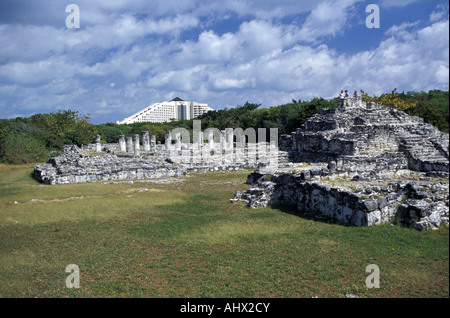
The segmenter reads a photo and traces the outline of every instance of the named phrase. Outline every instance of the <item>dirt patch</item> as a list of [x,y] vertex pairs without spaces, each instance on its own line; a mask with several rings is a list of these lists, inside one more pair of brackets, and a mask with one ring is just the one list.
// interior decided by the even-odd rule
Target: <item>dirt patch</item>
[[140,188],[135,188],[133,189],[129,189],[117,192],[117,194],[125,194],[136,193],[147,192],[156,193],[161,192],[165,192],[165,190],[158,189]]

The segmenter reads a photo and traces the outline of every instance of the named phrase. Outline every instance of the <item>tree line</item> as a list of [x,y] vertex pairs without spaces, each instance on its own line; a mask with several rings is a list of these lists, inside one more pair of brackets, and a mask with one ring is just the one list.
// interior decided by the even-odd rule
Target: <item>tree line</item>
[[[193,125],[193,120],[185,120],[162,123],[139,123],[124,125],[109,123],[97,125],[90,124],[90,117],[71,110],[62,110],[46,114],[36,114],[26,118],[0,119],[0,162],[4,163],[15,164],[42,162],[53,156],[60,154],[65,144],[74,144],[79,145],[93,143],[97,134],[101,134],[102,142],[111,143],[116,143],[121,135],[130,136],[148,131],[150,135],[155,135],[157,140],[163,143],[166,132],[178,127],[185,128],[192,133]],[[278,128],[278,134],[288,134],[302,126],[306,119],[324,109],[336,108],[339,103],[339,97],[329,99],[317,98],[307,101],[293,99],[290,103],[268,108],[260,108],[260,104],[246,102],[244,105],[206,113],[195,119],[200,120],[202,130],[213,127],[222,130],[226,128],[266,128],[267,133],[272,128]],[[402,110],[410,115],[422,117],[424,121],[433,125],[444,132],[449,133],[449,91],[433,90],[426,92],[406,92],[398,93],[394,89],[391,93],[370,97],[367,93],[362,92],[364,100],[377,102],[381,104]]]

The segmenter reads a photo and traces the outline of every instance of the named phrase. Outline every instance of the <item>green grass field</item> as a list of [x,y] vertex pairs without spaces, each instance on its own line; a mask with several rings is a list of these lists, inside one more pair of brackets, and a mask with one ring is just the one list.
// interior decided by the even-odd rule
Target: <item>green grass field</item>
[[[98,183],[50,186],[37,183],[31,178],[32,166],[12,166],[0,165],[0,297],[194,297],[230,298],[243,297],[285,298],[340,297],[350,294],[364,297],[449,297],[449,234],[447,229],[423,232],[396,226],[385,225],[366,228],[347,227],[310,220],[287,208],[248,209],[241,203],[230,204],[235,191],[249,188],[244,183],[249,171],[194,174],[165,183],[141,182],[125,183]],[[377,264],[380,270],[380,288],[366,288],[366,267],[370,264]],[[66,288],[66,278],[70,275],[64,271],[69,264],[77,264],[80,270],[80,288]]]

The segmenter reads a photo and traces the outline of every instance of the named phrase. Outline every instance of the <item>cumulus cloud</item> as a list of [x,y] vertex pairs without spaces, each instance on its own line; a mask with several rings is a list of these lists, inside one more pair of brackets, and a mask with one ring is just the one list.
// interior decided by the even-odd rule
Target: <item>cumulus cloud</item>
[[[381,42],[377,49],[371,52],[365,52],[357,54],[349,58],[347,63],[352,66],[353,71],[359,71],[361,75],[359,82],[361,86],[367,87],[366,91],[370,91],[374,94],[379,94],[391,87],[403,88],[407,90],[426,90],[436,88],[448,90],[448,73],[446,79],[442,75],[444,70],[448,68],[449,44],[448,38],[449,34],[449,19],[445,21],[438,22],[421,29],[413,30],[406,34],[406,28],[402,26],[392,27],[388,33],[392,36]],[[354,83],[358,82],[356,77]]]
[[317,7],[313,9],[311,13],[306,20],[302,27],[301,34],[302,39],[306,41],[315,41],[318,37],[327,36],[333,36],[342,31],[348,23],[348,20],[354,13],[352,9],[355,3],[361,0],[343,1],[344,0],[330,1],[320,2]]
[[[341,88],[363,89],[371,94],[383,93],[396,87],[407,90],[448,89],[449,79],[448,6],[439,5],[423,20],[410,21],[406,19],[382,32],[382,39],[370,50],[360,50],[350,53],[338,51],[329,40],[341,36],[350,30],[364,31],[364,23],[354,25],[350,22],[356,17],[364,21],[365,5],[360,0],[342,1],[307,1],[287,0],[281,5],[279,0],[217,1],[198,0],[181,2],[172,0],[160,1],[77,1],[81,11],[82,25],[81,29],[67,29],[64,24],[65,12],[57,0],[48,2],[48,14],[55,14],[54,4],[63,14],[62,19],[53,17],[46,24],[42,16],[31,13],[28,19],[20,16],[13,8],[8,9],[16,20],[0,15],[0,108],[4,116],[30,115],[34,112],[46,112],[67,107],[91,114],[94,121],[102,122],[120,119],[154,102],[178,97],[209,103],[213,108],[232,107],[250,101],[269,106],[278,105],[294,98],[334,97]],[[231,28],[215,28],[216,23],[227,25],[231,20],[238,23]],[[19,0],[13,3],[26,3],[32,8],[37,7],[34,2]],[[412,1],[402,1],[399,5],[408,6]]]
[[386,32],[387,35],[392,36],[401,37],[405,39],[407,36],[411,35],[410,31],[407,29],[410,29],[416,27],[420,22],[421,21],[416,21],[414,22],[406,22],[402,23],[399,25],[395,25],[389,28]]

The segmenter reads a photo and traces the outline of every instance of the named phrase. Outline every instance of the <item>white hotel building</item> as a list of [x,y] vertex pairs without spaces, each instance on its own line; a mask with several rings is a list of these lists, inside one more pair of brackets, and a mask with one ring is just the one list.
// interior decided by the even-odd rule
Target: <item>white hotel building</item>
[[123,121],[117,121],[116,124],[129,124],[143,122],[167,122],[173,120],[187,120],[195,118],[206,112],[214,110],[208,106],[208,104],[194,102],[192,101],[185,101],[177,97],[172,100],[153,104],[130,116],[123,119]]

